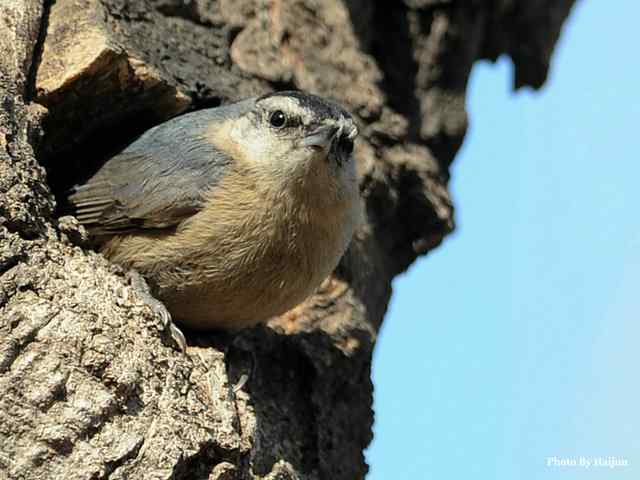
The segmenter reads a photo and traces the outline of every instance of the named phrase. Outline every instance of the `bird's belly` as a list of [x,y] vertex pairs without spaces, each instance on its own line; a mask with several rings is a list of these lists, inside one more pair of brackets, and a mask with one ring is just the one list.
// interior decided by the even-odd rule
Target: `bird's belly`
[[253,325],[285,312],[297,305],[314,292],[336,266],[346,247],[353,231],[355,211],[336,211],[331,215],[313,212],[306,215],[272,217],[271,211],[281,211],[269,205],[254,208],[254,215],[241,216],[235,213],[224,218],[219,208],[209,216],[206,210],[194,217],[187,226],[163,237],[139,235],[116,239],[105,246],[103,252],[114,261],[136,269],[150,281],[155,296],[165,304],[176,321],[194,329],[237,329]]
[[317,284],[298,280],[285,286],[279,287],[273,284],[253,285],[259,290],[242,288],[230,292],[224,282],[212,282],[167,293],[161,298],[177,322],[195,329],[238,329],[251,326],[283,313],[301,302],[315,290]]
[[[245,265],[227,265],[222,269],[217,266],[208,271],[193,272],[195,278],[180,282],[171,281],[169,287],[160,290],[159,297],[164,302],[176,321],[195,329],[236,329],[251,326],[283,313],[297,305],[314,292],[319,285],[334,268],[342,252],[337,251],[325,260],[325,264],[320,264],[310,255],[305,259],[295,259],[290,255],[277,262],[266,258],[250,269]],[[221,271],[227,272],[221,275]]]
[[201,256],[176,264],[174,269],[168,268],[159,269],[156,284],[158,298],[164,302],[176,321],[195,329],[237,329],[253,325],[283,313],[299,304],[316,290],[321,283],[335,268],[346,246],[343,236],[310,227],[287,233],[286,238],[270,239],[268,232],[260,232],[260,238],[248,239],[237,236],[237,242],[229,242],[230,235],[219,236],[228,240],[220,245],[210,244],[208,249],[197,249]]

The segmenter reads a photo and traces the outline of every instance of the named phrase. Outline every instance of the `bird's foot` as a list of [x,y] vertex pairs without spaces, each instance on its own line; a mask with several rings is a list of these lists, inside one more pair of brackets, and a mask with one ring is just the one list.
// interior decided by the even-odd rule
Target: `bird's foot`
[[175,324],[172,319],[171,315],[163,303],[152,296],[150,289],[146,281],[141,274],[134,270],[129,270],[127,277],[133,288],[137,290],[143,301],[152,309],[153,313],[159,316],[164,330],[168,329],[171,337],[174,342],[182,352],[186,352],[187,346],[186,338],[182,332]]
[[247,363],[241,357],[247,358],[248,355],[249,365],[241,371],[237,380],[230,388],[233,395],[244,387],[254,374],[257,363],[256,354],[254,348],[250,345],[240,336],[236,336],[228,346],[226,350],[227,362],[240,364]]
[[242,374],[236,384],[232,386],[232,390],[234,394],[241,390],[246,384],[252,374],[253,370],[253,365],[252,365],[249,370],[249,371]]

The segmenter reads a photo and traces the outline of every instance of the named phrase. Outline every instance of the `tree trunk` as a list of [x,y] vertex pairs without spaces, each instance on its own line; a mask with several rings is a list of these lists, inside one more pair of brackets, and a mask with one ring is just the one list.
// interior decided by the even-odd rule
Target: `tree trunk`
[[[59,0],[42,4],[34,0],[0,0],[0,477],[16,479],[358,479],[368,471],[362,452],[371,439],[372,412],[371,355],[390,295],[392,278],[438,244],[453,228],[453,208],[447,188],[448,170],[466,131],[465,89],[473,62],[509,54],[516,65],[515,85],[540,87],[545,80],[552,50],[574,0],[494,0],[490,1],[410,0],[391,2],[356,0],[135,0]],[[188,352],[177,351],[153,312],[127,280],[125,272],[88,248],[86,233],[72,217],[56,218],[55,197],[144,130],[178,113],[283,88],[299,88],[337,99],[358,117],[362,134],[355,150],[368,217],[333,277],[306,303],[264,326],[237,334],[187,334]],[[232,388],[247,372],[251,376],[241,389]]]

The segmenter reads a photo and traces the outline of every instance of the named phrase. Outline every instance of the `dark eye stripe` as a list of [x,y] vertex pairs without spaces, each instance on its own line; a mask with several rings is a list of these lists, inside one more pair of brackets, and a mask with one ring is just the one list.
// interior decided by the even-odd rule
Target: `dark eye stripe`
[[290,114],[278,109],[268,114],[268,120],[271,126],[278,129],[282,128],[286,128],[297,127],[303,124],[302,120],[299,116]]

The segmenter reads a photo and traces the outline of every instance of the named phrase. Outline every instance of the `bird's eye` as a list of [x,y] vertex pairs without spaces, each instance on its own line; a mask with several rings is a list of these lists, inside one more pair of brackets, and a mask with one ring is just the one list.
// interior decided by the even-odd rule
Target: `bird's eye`
[[286,123],[287,118],[285,114],[280,110],[276,110],[270,115],[269,120],[270,124],[275,128],[279,128],[283,127]]
[[354,141],[348,138],[344,137],[339,140],[339,145],[342,150],[348,154],[352,154],[354,147]]

